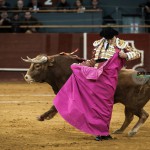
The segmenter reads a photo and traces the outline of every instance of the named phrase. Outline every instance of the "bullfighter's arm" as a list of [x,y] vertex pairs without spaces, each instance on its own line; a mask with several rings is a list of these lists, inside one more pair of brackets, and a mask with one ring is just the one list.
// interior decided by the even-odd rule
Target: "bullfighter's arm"
[[135,48],[132,47],[128,44],[129,43],[123,40],[117,39],[119,41],[116,41],[116,44],[118,48],[125,50],[125,51],[127,55],[127,61],[133,60],[139,58],[140,56],[140,52]]

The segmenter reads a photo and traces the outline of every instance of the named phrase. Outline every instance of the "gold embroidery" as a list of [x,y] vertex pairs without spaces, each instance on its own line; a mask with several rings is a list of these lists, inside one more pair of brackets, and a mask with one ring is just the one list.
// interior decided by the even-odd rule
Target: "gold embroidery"
[[96,60],[100,58],[110,59],[113,55],[115,53],[115,49],[114,46],[110,45],[110,46],[106,51],[104,45],[105,39],[104,39],[100,41],[102,42],[98,44],[100,45],[96,48],[95,58],[94,59]]
[[118,38],[116,40],[116,46],[121,49],[123,49],[129,44],[127,42]]
[[102,49],[103,43],[104,45],[104,40],[101,40],[101,43],[100,41],[99,45],[96,50],[95,57],[94,59],[96,60],[99,59],[99,56]]

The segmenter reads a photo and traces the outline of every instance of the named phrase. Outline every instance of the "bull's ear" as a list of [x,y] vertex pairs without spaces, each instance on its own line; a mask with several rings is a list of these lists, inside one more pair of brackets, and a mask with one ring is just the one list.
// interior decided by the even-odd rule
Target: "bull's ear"
[[50,58],[48,61],[49,65],[48,63],[48,66],[53,66],[54,58]]

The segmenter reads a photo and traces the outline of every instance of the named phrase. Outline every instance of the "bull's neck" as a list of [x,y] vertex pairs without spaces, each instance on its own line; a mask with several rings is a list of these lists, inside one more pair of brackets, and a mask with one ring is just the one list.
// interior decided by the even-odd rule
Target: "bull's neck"
[[47,76],[45,82],[49,84],[52,88],[55,94],[57,94],[61,88],[65,83],[71,74],[71,71],[68,75],[62,74],[61,74],[58,76],[57,72],[53,71],[49,70],[51,71],[48,71]]

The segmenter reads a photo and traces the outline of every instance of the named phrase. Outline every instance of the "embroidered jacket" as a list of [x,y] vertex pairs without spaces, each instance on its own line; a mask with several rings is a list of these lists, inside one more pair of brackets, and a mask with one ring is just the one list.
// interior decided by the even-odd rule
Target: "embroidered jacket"
[[96,41],[93,44],[95,52],[94,56],[94,60],[96,60],[100,58],[108,59],[112,57],[115,52],[115,47],[117,47],[119,49],[124,51],[125,53],[126,51],[127,57],[127,61],[136,59],[140,57],[140,52],[136,49],[132,47],[128,44],[129,43],[125,41],[118,38],[117,37],[115,41],[111,46],[110,44],[108,48],[106,51],[106,47],[108,43],[106,39],[104,38],[101,39]]

